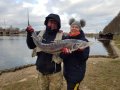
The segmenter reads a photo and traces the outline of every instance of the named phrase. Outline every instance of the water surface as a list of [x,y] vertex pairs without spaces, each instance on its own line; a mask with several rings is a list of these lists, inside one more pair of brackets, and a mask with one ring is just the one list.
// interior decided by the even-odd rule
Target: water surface
[[[32,50],[28,49],[27,45],[26,44],[26,37],[20,36],[0,36],[0,70],[2,70],[16,67],[17,66],[21,66],[29,64],[35,64],[36,60],[36,58],[32,58],[31,55]],[[87,39],[93,43],[90,47],[90,55],[103,55],[107,56],[109,55],[109,51],[106,49],[102,43],[93,38],[89,38]]]
[[0,36],[0,70],[11,68],[18,66],[21,66],[29,64],[34,64],[35,62],[35,58],[32,58],[31,55],[31,50],[29,50],[26,44],[26,37],[16,36],[12,37],[6,36]]

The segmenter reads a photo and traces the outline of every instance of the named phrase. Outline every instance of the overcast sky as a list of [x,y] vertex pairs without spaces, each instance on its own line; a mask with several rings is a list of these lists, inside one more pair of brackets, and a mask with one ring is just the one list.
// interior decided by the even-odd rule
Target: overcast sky
[[69,32],[69,26],[68,22],[70,18],[74,17],[77,20],[83,19],[86,21],[86,25],[83,29],[85,33],[97,33],[100,31],[102,31],[105,26],[119,13],[120,9],[120,0],[0,0],[0,27],[7,27],[11,25],[14,27],[18,27],[21,29],[22,29],[26,28],[27,24],[27,8],[29,11],[30,23],[33,27],[35,30],[39,30],[44,29],[44,23],[43,25],[46,16],[51,13],[54,13],[59,14],[61,19],[62,25],[61,29],[66,32]]

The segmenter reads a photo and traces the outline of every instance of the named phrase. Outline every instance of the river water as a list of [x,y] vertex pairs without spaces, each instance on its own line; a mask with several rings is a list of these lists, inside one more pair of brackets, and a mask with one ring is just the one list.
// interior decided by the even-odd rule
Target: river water
[[[28,49],[27,45],[26,44],[26,37],[22,36],[0,36],[0,70],[8,69],[13,68],[19,66],[21,66],[31,64],[35,64],[36,61],[36,57],[34,58],[31,57],[31,54],[32,50]],[[109,51],[106,49],[102,43],[93,38],[88,38],[88,40],[92,42],[92,43],[90,47],[90,55],[103,55],[107,56],[109,55]]]

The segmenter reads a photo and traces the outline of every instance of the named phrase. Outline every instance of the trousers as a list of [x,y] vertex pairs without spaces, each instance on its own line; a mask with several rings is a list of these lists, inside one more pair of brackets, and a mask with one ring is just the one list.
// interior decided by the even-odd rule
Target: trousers
[[54,74],[43,75],[42,73],[38,72],[38,85],[40,90],[61,90],[62,86],[63,82],[62,84],[63,80],[63,76],[62,72],[52,73]]

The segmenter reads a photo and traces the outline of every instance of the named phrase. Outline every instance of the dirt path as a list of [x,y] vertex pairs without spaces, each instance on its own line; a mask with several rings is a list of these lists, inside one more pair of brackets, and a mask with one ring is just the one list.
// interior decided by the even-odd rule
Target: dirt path
[[[0,76],[0,86],[3,85],[10,83],[12,82],[10,81],[14,82],[19,81],[25,78],[32,77],[32,76],[37,77],[37,72],[35,68],[37,68],[35,66],[31,66],[31,67],[24,68],[20,70],[18,70],[14,72],[8,72],[4,73],[1,75]],[[88,62],[91,63],[93,62],[93,64],[95,59],[95,63],[99,61],[103,60],[105,59],[98,58],[100,59],[96,58],[89,58]]]
[[[11,83],[22,82],[29,80],[31,78],[37,78],[37,74],[38,76],[36,69],[36,67],[34,66],[30,66],[32,67],[23,68],[25,69],[18,70],[14,72],[2,73],[4,74],[0,75],[0,87],[6,86],[7,85]],[[87,64],[88,64],[88,68],[90,72],[91,70],[91,68],[89,68],[90,66],[96,64],[100,62],[98,61],[105,61],[103,62],[111,60],[108,58],[89,58]],[[85,90],[87,90],[86,88]],[[85,89],[85,86],[84,87]]]
[[30,77],[36,77],[37,75],[37,73],[35,69],[35,66],[32,66],[30,67],[19,70],[18,70],[14,72],[10,72],[4,73],[1,75],[0,76],[0,86],[6,85],[12,82],[16,82]]
[[118,57],[119,59],[120,57],[120,49],[119,51],[118,46],[117,48],[114,42],[115,41],[111,41],[112,48],[114,51],[114,52]]

